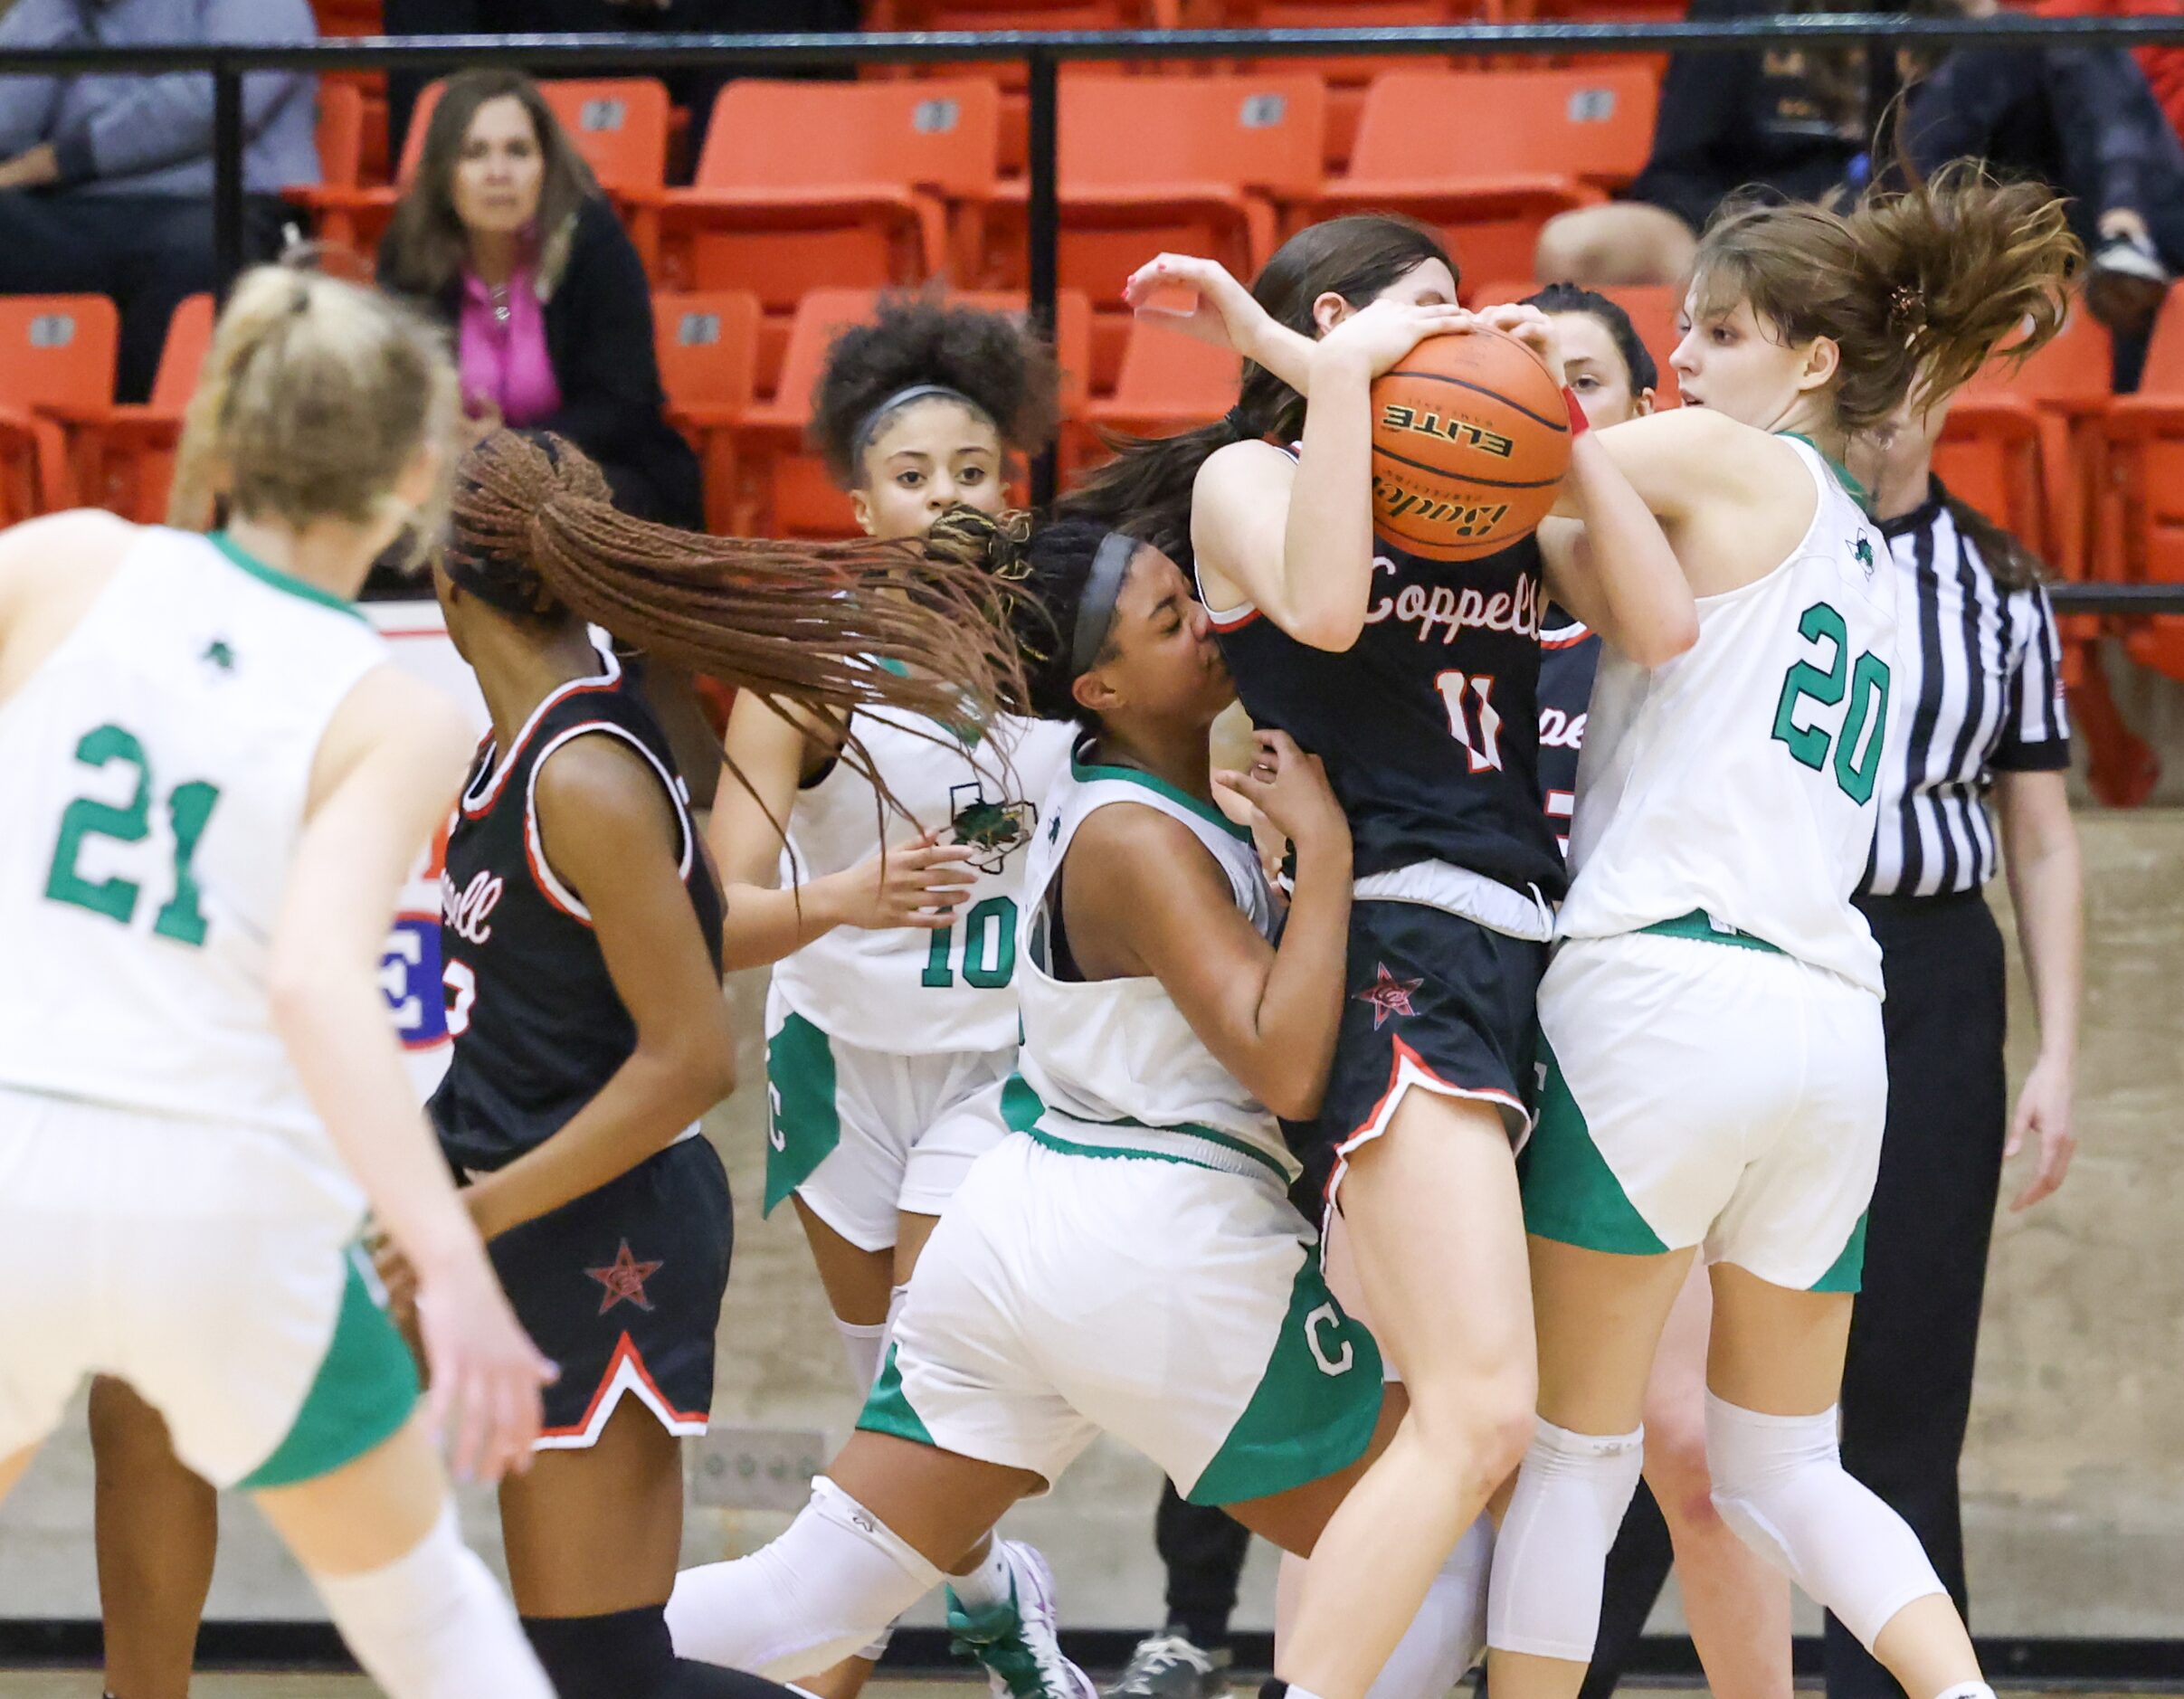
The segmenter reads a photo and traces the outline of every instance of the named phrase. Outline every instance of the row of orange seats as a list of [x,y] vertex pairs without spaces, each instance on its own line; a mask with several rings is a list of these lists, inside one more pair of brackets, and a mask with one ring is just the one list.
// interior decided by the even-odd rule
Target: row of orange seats
[[[1406,212],[1443,227],[1467,276],[1525,275],[1540,225],[1558,212],[1597,202],[1638,173],[1649,147],[1657,84],[1642,67],[1389,71],[1368,86],[1347,172],[1330,176],[1324,165],[1328,87],[1318,75],[1289,71],[1170,79],[1089,74],[1066,79],[1059,92],[1060,280],[1089,295],[1099,318],[1092,372],[1104,387],[1121,358],[1120,285],[1137,262],[1162,248],[1216,255],[1249,276],[1287,233],[1319,217],[1367,208]],[[945,280],[972,289],[1022,289],[1026,281],[1025,184],[1002,174],[1000,91],[983,79],[842,83],[739,81],[722,90],[692,185],[663,187],[670,108],[660,82],[637,79],[548,82],[546,94],[624,218],[656,284],[754,289],[766,310],[761,367],[772,371],[796,304],[813,289]],[[296,192],[330,242],[368,249],[387,222],[397,190],[356,183],[355,91],[327,89],[326,185]],[[414,171],[423,127],[413,124],[401,176]]]
[[[2063,335],[2019,368],[1999,361],[1955,400],[1936,464],[1957,494],[2035,545],[2065,578],[2184,584],[2184,303],[2172,299],[2156,327],[2140,394],[2111,395],[2108,336],[2089,315],[2075,310]],[[176,313],[150,402],[128,407],[112,402],[117,314],[101,296],[0,297],[0,523],[88,502],[148,521],[162,514],[176,435],[213,326],[210,298],[195,297]],[[660,293],[655,299],[658,353],[673,418],[705,460],[710,526],[741,535],[836,536],[851,530],[848,506],[803,445],[812,391],[834,334],[871,313],[870,289],[815,289],[797,304],[777,374],[761,371],[763,302],[749,289]],[[1131,323],[1114,384],[1093,386],[1091,301],[1071,289],[1058,301],[1055,348],[1065,373],[1063,468],[1076,470],[1101,455],[1100,432],[1167,433],[1217,417],[1235,400],[1235,357],[1150,325]],[[1662,367],[1665,403],[1674,402],[1675,294],[1666,289],[1614,292]],[[2124,639],[2135,659],[2184,679],[2184,616],[2132,623]],[[2090,616],[2070,616],[2065,633],[2076,651],[2104,628]],[[1480,299],[1513,299],[1534,286],[1514,282],[1481,286]],[[1021,308],[1021,295],[968,296],[983,304]]]

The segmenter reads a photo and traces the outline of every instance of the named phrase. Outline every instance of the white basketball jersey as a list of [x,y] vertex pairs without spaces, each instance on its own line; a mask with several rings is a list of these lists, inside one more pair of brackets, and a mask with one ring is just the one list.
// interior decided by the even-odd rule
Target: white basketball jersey
[[1264,1172],[1270,1165],[1291,1182],[1301,1170],[1283,1142],[1277,1121],[1205,1047],[1159,982],[1149,976],[1087,982],[1056,977],[1057,878],[1077,831],[1100,807],[1125,803],[1151,808],[1184,824],[1216,859],[1227,877],[1237,906],[1263,936],[1273,937],[1274,903],[1250,835],[1214,809],[1136,770],[1075,762],[1047,796],[1046,813],[1027,871],[1019,987],[1024,1034],[1017,1060],[1021,1082],[1036,1098],[1038,1129],[1059,1139],[1101,1147],[1172,1153],[1186,1145],[1193,1161],[1241,1172]]
[[[923,717],[881,710],[858,713],[854,726],[900,807],[887,815],[887,840],[904,846],[927,829],[973,847],[976,879],[946,930],[837,928],[775,965],[773,981],[792,1011],[845,1043],[897,1055],[1005,1049],[1016,1041],[1015,941],[1027,848],[1040,823],[1038,802],[1066,765],[1072,727],[1004,716],[985,736],[967,743],[959,730]],[[817,783],[799,792],[790,815],[781,878],[783,888],[856,866],[878,850],[883,811],[873,784],[839,759]]]
[[1557,928],[1563,937],[1612,936],[1698,911],[1880,992],[1880,954],[1852,901],[1874,840],[1896,634],[1895,581],[1885,540],[1815,449],[1787,437],[1819,490],[1814,520],[1795,551],[1772,573],[1735,591],[1698,599],[1699,638],[1689,651],[1650,671],[1605,650],[1591,701],[1570,848],[1573,881]]
[[267,982],[270,943],[303,821],[312,765],[329,718],[363,676],[388,660],[385,643],[354,607],[201,536],[147,527],[82,620],[0,712],[0,772],[6,774],[8,805],[0,814],[0,936],[7,940],[7,972],[0,976],[0,1085],[324,1138],[272,1024]]

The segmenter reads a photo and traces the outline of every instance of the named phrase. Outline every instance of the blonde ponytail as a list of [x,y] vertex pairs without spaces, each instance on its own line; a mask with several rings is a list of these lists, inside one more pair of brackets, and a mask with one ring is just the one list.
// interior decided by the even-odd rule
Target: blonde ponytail
[[205,529],[219,508],[241,515],[278,519],[299,528],[324,519],[366,526],[393,517],[395,483],[422,450],[434,453],[442,470],[436,496],[411,518],[421,536],[437,536],[442,526],[460,423],[458,384],[442,335],[416,313],[377,290],[307,271],[265,265],[240,279],[215,329],[195,393],[185,413],[168,510],[168,523],[185,528]]

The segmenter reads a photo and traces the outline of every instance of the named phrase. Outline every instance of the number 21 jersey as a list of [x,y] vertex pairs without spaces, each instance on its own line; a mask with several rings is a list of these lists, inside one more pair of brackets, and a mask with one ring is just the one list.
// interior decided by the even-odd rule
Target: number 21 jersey
[[355,606],[248,557],[226,540],[145,527],[76,627],[0,710],[0,764],[8,790],[0,815],[0,936],[7,942],[7,972],[0,976],[0,1085],[274,1131],[316,1145],[325,1138],[274,1029],[268,987],[269,952],[304,819],[318,744],[344,698],[388,658],[385,644]]
[[1734,591],[1698,599],[1699,639],[1687,652],[1651,672],[1604,650],[1587,724],[1570,851],[1572,882],[1557,935],[1580,938],[1617,935],[1698,911],[1880,993],[1880,951],[1850,898],[1864,873],[1877,822],[1876,783],[1885,752],[1896,631],[1895,582],[1884,538],[1817,450],[1787,437],[1818,490],[1815,515],[1800,542],[1773,572]]

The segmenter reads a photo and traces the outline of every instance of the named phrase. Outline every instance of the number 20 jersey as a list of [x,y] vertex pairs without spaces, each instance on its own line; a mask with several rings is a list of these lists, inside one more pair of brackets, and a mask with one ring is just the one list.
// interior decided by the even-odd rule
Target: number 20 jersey
[[1342,652],[1315,649],[1287,635],[1249,604],[1209,611],[1244,708],[1257,726],[1287,731],[1306,752],[1320,756],[1352,830],[1355,874],[1362,878],[1433,860],[1463,868],[1519,891],[1534,888],[1549,900],[1561,895],[1565,876],[1556,838],[1542,812],[1538,764],[1539,616],[1544,601],[1539,546],[1532,536],[1478,560],[1443,564],[1410,555],[1377,536],[1365,623],[1355,643]]
[[313,1144],[325,1138],[274,1029],[268,984],[270,946],[300,835],[319,742],[342,701],[366,675],[389,661],[385,643],[353,606],[194,535],[146,527],[74,629],[0,710],[0,938],[6,942],[6,972],[0,975],[0,1085],[269,1130]]
[[1851,899],[1866,868],[1877,821],[1876,779],[1886,752],[1890,670],[1896,645],[1895,579],[1885,539],[1816,450],[1788,437],[1818,491],[1815,516],[1800,542],[1773,572],[1734,591],[1698,599],[1699,639],[1688,651],[1653,671],[1604,650],[1587,724],[1570,848],[1572,882],[1557,935],[1595,939],[1635,931],[1698,911],[1881,993],[1880,952]]

